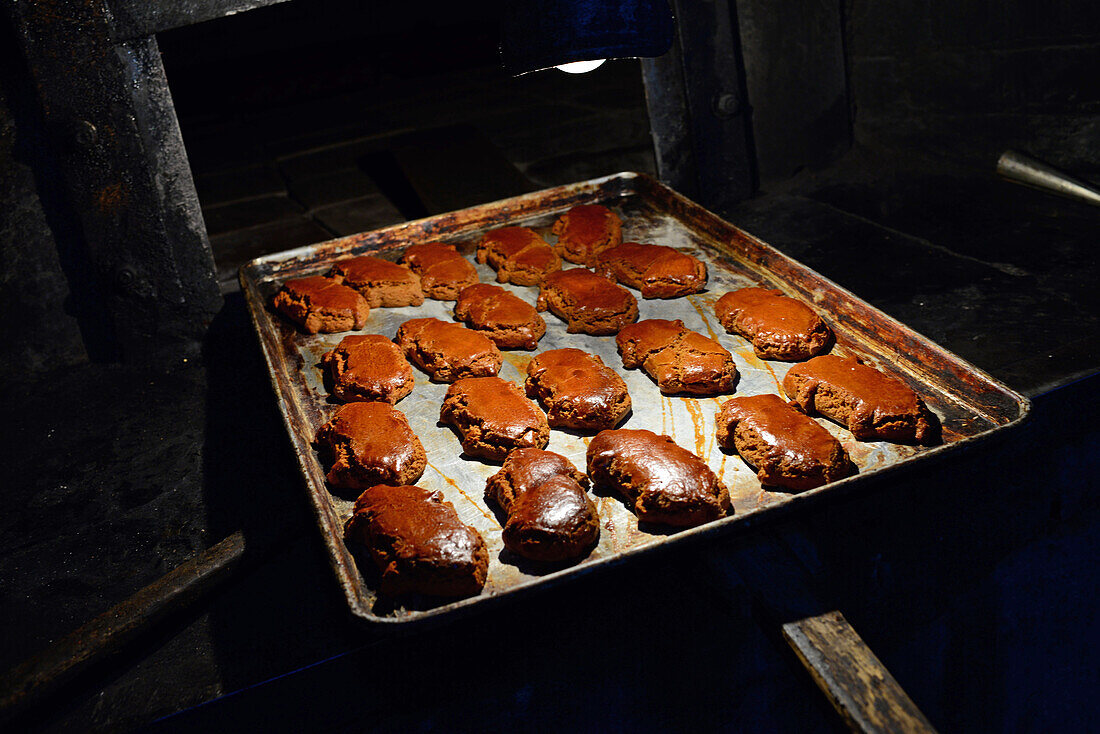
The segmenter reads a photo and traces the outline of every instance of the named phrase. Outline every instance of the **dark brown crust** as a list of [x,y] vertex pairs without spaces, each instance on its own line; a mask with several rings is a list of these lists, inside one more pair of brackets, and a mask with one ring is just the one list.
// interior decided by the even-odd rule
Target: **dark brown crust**
[[781,291],[752,287],[724,294],[715,304],[715,314],[727,332],[740,334],[752,343],[756,355],[761,358],[789,361],[802,361],[825,351],[832,342],[832,332],[822,319],[808,306],[797,300],[784,296]]
[[737,377],[737,370],[731,354],[714,340],[685,328],[681,320],[648,319],[622,328],[615,340],[625,368],[630,369],[640,367],[656,381],[662,393],[669,394],[716,395],[732,391]]
[[563,259],[588,266],[600,252],[621,243],[621,221],[616,213],[604,206],[592,204],[593,205],[578,205],[561,215],[552,228],[552,234],[558,238],[554,248]]
[[477,284],[466,288],[460,293],[454,309],[455,318],[466,323],[472,329],[484,334],[500,349],[537,349],[538,341],[546,334],[546,324],[534,307],[507,290],[491,284]]
[[497,377],[462,378],[449,387],[441,407],[440,421],[453,427],[460,437],[462,448],[467,455],[492,460],[503,460],[509,452],[519,448],[543,448],[548,444],[549,428],[545,414],[533,403],[527,399],[515,384]]
[[500,351],[487,336],[459,325],[432,318],[406,320],[399,328],[394,341],[403,349],[409,361],[427,373],[434,382],[453,382],[459,378],[497,375],[504,360]]
[[441,493],[412,486],[375,486],[364,491],[356,501],[352,516],[345,525],[345,539],[366,546],[381,575],[379,594],[390,597],[413,593],[435,596],[468,596],[480,593],[486,580],[489,560],[485,541],[475,529],[463,523],[450,503],[444,501]]
[[382,335],[352,335],[343,338],[337,347],[322,357],[322,364],[328,371],[332,385],[332,394],[341,401],[381,401],[395,404],[412,391],[414,382],[412,369],[399,347]]
[[497,273],[497,282],[537,287],[548,273],[560,270],[562,265],[561,257],[535,231],[525,227],[506,227],[485,233],[478,245],[476,257],[479,263],[488,263]]
[[453,245],[434,242],[412,245],[406,249],[401,261],[420,277],[422,290],[426,296],[435,300],[451,301],[456,300],[462,289],[479,281],[476,269],[467,259],[457,252]]
[[549,274],[543,281],[537,301],[537,311],[549,310],[567,323],[567,333],[583,333],[600,336],[616,334],[622,327],[638,319],[638,307],[636,299],[624,288],[583,268],[576,268]]
[[424,295],[420,283],[420,277],[406,266],[395,263],[373,256],[359,256],[339,261],[332,266],[329,277],[358,291],[367,301],[372,308],[387,307],[420,306],[424,301]]
[[883,440],[901,443],[933,444],[939,441],[939,421],[916,393],[897,379],[861,363],[854,357],[843,358],[831,355],[823,355],[791,367],[783,381],[783,388],[788,397],[808,413],[816,412],[847,427],[859,441]]
[[426,454],[419,439],[412,431],[404,414],[384,402],[353,402],[342,406],[331,419],[318,430],[316,442],[333,462],[327,476],[329,483],[335,487],[361,490],[379,484],[399,485],[415,483],[422,474],[426,465]]
[[692,256],[667,246],[627,242],[603,251],[594,259],[593,270],[598,274],[639,290],[644,298],[675,298],[704,290],[708,279],[706,264]]
[[366,300],[355,290],[323,276],[312,276],[286,281],[274,298],[274,308],[309,333],[332,333],[363,328],[369,315],[370,307]]
[[840,442],[815,421],[773,393],[755,396],[733,398],[723,404],[716,415],[716,437],[719,445],[728,450],[734,450],[750,465],[757,469],[759,479],[765,486],[777,486],[796,491],[808,490],[845,477],[851,472],[852,465]]
[[622,496],[641,521],[678,526],[694,526],[720,518],[732,511],[728,491],[702,459],[674,443],[670,437],[645,430],[618,429],[599,433],[590,443],[587,453],[588,474],[595,487],[614,490]]
[[524,558],[540,561],[559,561],[576,558],[584,554],[594,546],[599,536],[599,518],[594,504],[582,488],[589,482],[565,457],[555,453],[532,448],[511,451],[500,470],[486,481],[486,497],[496,501],[509,516],[503,531],[504,547]]
[[605,364],[599,356],[573,348],[544,351],[528,364],[525,388],[528,397],[537,397],[546,412],[551,427],[591,432],[613,428],[625,418],[633,406],[626,384],[616,372]]

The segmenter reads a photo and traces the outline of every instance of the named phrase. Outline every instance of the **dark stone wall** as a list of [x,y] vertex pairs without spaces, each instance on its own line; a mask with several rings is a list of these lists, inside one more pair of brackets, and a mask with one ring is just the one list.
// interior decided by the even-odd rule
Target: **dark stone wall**
[[846,53],[856,141],[921,152],[988,169],[1004,149],[1017,148],[1070,171],[1086,172],[1100,169],[1100,5],[1093,0],[1062,0],[1053,3],[1036,0],[925,0],[921,2],[844,0]]
[[6,382],[30,381],[51,370],[84,362],[88,357],[81,331],[98,329],[94,318],[81,315],[95,312],[86,306],[93,294],[71,290],[66,272],[80,271],[86,266],[81,257],[79,225],[65,209],[59,169],[50,154],[37,105],[27,79],[16,41],[5,14],[0,16],[0,204],[0,356],[0,379]]

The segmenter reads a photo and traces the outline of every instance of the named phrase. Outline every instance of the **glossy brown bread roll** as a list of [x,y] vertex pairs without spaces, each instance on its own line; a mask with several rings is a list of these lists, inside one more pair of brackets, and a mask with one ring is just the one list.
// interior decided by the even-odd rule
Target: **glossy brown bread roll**
[[567,323],[566,333],[584,333],[592,335],[614,335],[625,325],[638,319],[638,307],[636,299],[624,288],[609,280],[583,268],[574,268],[552,273],[544,278],[537,301],[537,310],[542,311],[549,310]]
[[453,427],[459,435],[463,451],[471,456],[492,460],[502,460],[512,451],[519,448],[545,448],[549,438],[549,427],[545,415],[536,405],[526,398],[515,384],[497,377],[462,378],[449,387],[441,407],[440,421]]
[[791,367],[783,381],[783,392],[808,413],[816,412],[845,426],[861,441],[884,440],[903,443],[936,443],[939,437],[938,421],[916,393],[897,379],[863,364],[857,358],[823,355]]
[[706,265],[697,258],[667,246],[632,242],[626,242],[602,251],[594,260],[593,269],[597,274],[614,279],[623,284],[639,290],[644,299],[661,298],[676,298],[701,291],[705,288],[708,277]]
[[555,249],[565,260],[588,266],[600,252],[621,243],[621,221],[618,215],[606,207],[596,204],[576,205],[560,216],[552,228],[552,232],[557,238]]
[[352,516],[345,526],[345,539],[364,545],[381,573],[379,594],[390,597],[413,593],[435,596],[467,596],[479,593],[487,579],[488,553],[485,541],[476,530],[464,524],[451,504],[444,501],[441,493],[412,486],[374,486],[364,491],[356,501]]
[[724,403],[716,415],[716,437],[719,445],[728,450],[735,450],[751,466],[756,468],[762,484],[798,491],[811,489],[847,476],[852,466],[849,458],[838,440],[815,421],[773,393],[754,396],[733,398]]
[[625,381],[597,355],[587,353],[575,348],[563,348],[540,353],[528,364],[525,388],[528,397],[537,397],[545,410],[551,427],[591,432],[613,428],[621,422],[631,410],[631,400]]
[[451,245],[437,242],[410,245],[405,251],[401,261],[420,277],[421,287],[427,297],[437,300],[454,301],[462,289],[479,281],[476,268]]
[[315,442],[333,460],[326,479],[335,487],[361,490],[377,484],[401,485],[414,483],[420,478],[426,465],[426,454],[420,441],[411,429],[405,415],[387,403],[377,402],[353,402],[342,406],[330,420],[319,429]]
[[359,256],[339,261],[332,266],[329,277],[358,291],[367,301],[372,308],[385,307],[418,306],[424,302],[424,296],[418,275],[405,266],[373,256]]
[[756,355],[761,358],[791,361],[805,360],[824,351],[832,342],[832,332],[820,317],[811,309],[800,301],[784,296],[781,291],[752,287],[724,294],[715,305],[715,314],[728,333],[737,333],[751,341]]
[[732,510],[727,489],[701,458],[674,443],[670,437],[645,430],[618,429],[600,432],[591,442],[587,452],[587,472],[595,486],[614,490],[622,496],[641,521],[678,526],[694,526],[723,517]]
[[434,382],[450,382],[463,377],[489,376],[498,374],[504,360],[499,350],[487,336],[459,325],[432,318],[422,318],[405,321],[398,329],[395,340],[410,362],[426,372]]
[[696,332],[686,329],[681,320],[647,319],[624,327],[616,337],[616,344],[625,368],[631,369],[640,367],[655,380],[662,393],[670,394],[715,395],[732,391],[737,377],[737,370],[731,354],[716,341]]
[[312,276],[285,281],[273,301],[274,308],[309,333],[331,333],[364,328],[371,308],[366,300],[355,290],[323,276]]
[[540,561],[560,561],[579,557],[591,549],[599,538],[599,518],[594,504],[582,488],[589,482],[563,455],[534,448],[524,448],[511,451],[500,470],[487,480],[485,496],[496,501],[509,516],[503,530],[504,547],[524,558]]
[[382,335],[352,335],[343,338],[336,348],[322,356],[322,366],[328,370],[334,397],[344,401],[379,401],[395,404],[412,391],[414,382],[412,369],[399,347]]
[[479,283],[464,289],[460,293],[454,309],[455,318],[466,323],[469,328],[485,335],[500,349],[523,349],[534,350],[546,332],[546,323],[532,305],[505,289],[495,285]]

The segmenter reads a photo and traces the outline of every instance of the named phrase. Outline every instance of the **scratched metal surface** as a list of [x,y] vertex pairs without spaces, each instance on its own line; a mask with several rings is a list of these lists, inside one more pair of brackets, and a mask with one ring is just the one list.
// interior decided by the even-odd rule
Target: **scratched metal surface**
[[[336,571],[354,613],[374,622],[401,622],[432,617],[581,572],[694,535],[722,532],[770,511],[790,508],[858,484],[863,478],[902,467],[926,455],[944,453],[1021,421],[1028,408],[1026,400],[818,276],[643,176],[622,174],[406,225],[262,258],[242,268],[242,281],[281,405]],[[522,386],[526,365],[537,352],[571,345],[597,354],[626,380],[634,410],[620,428],[646,428],[666,435],[703,458],[729,488],[735,511],[732,517],[698,528],[675,531],[640,529],[636,518],[617,497],[593,494],[601,519],[600,542],[588,557],[574,565],[546,567],[502,557],[501,527],[505,516],[482,495],[487,478],[500,466],[463,456],[454,432],[438,423],[440,405],[448,385],[432,383],[418,370],[413,392],[398,404],[427,450],[428,466],[418,485],[442,491],[464,521],[478,529],[487,542],[491,559],[487,582],[481,596],[458,601],[406,600],[395,606],[375,596],[376,576],[370,562],[343,544],[340,527],[350,514],[355,494],[331,490],[324,481],[324,469],[310,443],[315,432],[338,407],[325,390],[319,359],[347,334],[303,335],[266,307],[283,279],[325,271],[336,258],[373,251],[394,259],[412,242],[440,239],[452,242],[473,261],[473,247],[482,231],[506,224],[530,225],[552,243],[550,228],[558,213],[574,203],[598,201],[609,205],[622,216],[624,239],[670,245],[693,254],[708,264],[709,282],[705,292],[674,300],[639,300],[640,318],[679,318],[690,328],[716,339],[733,354],[740,376],[733,394],[703,399],[663,396],[644,372],[623,369],[612,337],[566,334],[563,322],[546,312],[547,332],[536,351],[507,350],[500,376]],[[725,333],[713,313],[714,302],[726,291],[763,283],[813,302],[838,334],[832,354],[856,354],[904,379],[919,392],[944,424],[944,445],[924,448],[855,440],[847,430],[822,418],[816,420],[841,441],[859,470],[854,477],[797,495],[764,490],[753,471],[739,458],[716,445],[714,415],[721,403],[733,395],[782,394],[781,382],[790,364],[757,359],[746,339]],[[422,306],[373,310],[364,331],[393,337],[399,325],[409,318],[431,316],[451,321],[453,303],[427,300]],[[588,437],[552,429],[548,449],[566,455],[583,472]],[[519,297],[534,305],[538,288],[503,285]],[[495,273],[486,265],[477,265],[482,282],[495,282]]]

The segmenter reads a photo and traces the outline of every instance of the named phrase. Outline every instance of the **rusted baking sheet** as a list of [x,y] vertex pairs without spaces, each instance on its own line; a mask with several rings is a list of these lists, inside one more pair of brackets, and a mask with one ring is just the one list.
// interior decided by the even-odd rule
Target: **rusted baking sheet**
[[[241,280],[290,436],[305,478],[332,564],[354,614],[372,622],[401,623],[454,613],[543,584],[551,583],[672,544],[732,531],[766,517],[811,505],[869,483],[869,479],[953,452],[1022,420],[1029,408],[1026,399],[821,276],[644,175],[625,173],[544,191],[257,259],[241,269]],[[664,397],[643,372],[623,369],[612,337],[568,335],[559,319],[545,313],[548,330],[537,351],[572,345],[598,354],[626,379],[635,409],[622,427],[643,427],[673,436],[676,442],[703,457],[729,488],[736,512],[731,517],[693,529],[647,533],[617,497],[595,496],[601,519],[601,540],[588,558],[571,566],[548,568],[501,559],[501,514],[482,497],[486,479],[500,467],[463,457],[457,438],[437,421],[446,385],[433,384],[418,372],[414,392],[398,404],[425,445],[429,464],[419,485],[441,490],[466,522],[477,528],[487,540],[491,559],[488,580],[481,596],[455,601],[405,600],[398,606],[376,596],[377,571],[342,542],[342,525],[350,514],[355,493],[331,493],[312,442],[316,431],[338,407],[324,389],[319,361],[345,334],[304,335],[269,309],[272,296],[284,279],[326,272],[336,258],[373,252],[395,259],[408,244],[433,240],[452,242],[472,260],[476,239],[487,229],[512,224],[531,226],[553,242],[549,229],[558,214],[576,204],[599,202],[614,208],[623,219],[624,239],[670,245],[693,253],[708,264],[710,278],[706,291],[682,299],[639,301],[640,318],[681,318],[687,327],[712,336],[732,352],[741,376],[734,394],[778,393],[789,363],[757,360],[747,340],[724,332],[713,313],[713,304],[724,291],[762,283],[813,304],[837,333],[833,354],[855,354],[913,386],[942,420],[944,443],[931,448],[855,441],[846,430],[823,419],[817,419],[844,444],[859,471],[848,479],[796,495],[763,491],[755,473],[737,457],[716,446],[714,415],[724,397],[701,399]],[[452,304],[429,300],[421,307],[372,310],[365,332],[393,337],[400,323],[412,317],[433,316],[450,321]],[[548,448],[567,456],[583,471],[588,438],[553,429]],[[501,377],[522,384],[532,352],[507,351]],[[538,289],[507,285],[508,289],[534,304]],[[494,281],[493,271],[479,264],[481,280]]]

